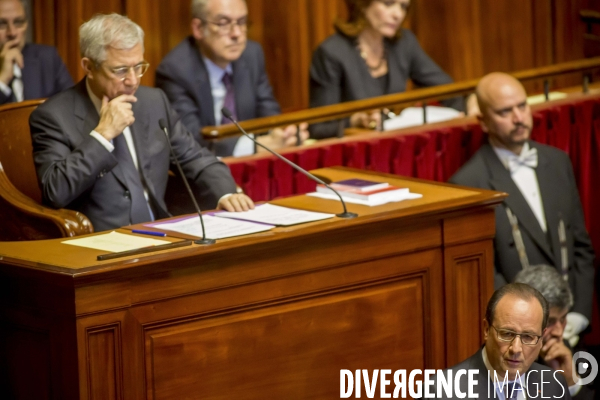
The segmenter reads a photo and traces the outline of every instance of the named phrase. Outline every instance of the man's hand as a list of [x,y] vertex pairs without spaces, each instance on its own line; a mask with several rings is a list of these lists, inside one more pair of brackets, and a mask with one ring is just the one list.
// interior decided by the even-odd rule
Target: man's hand
[[254,204],[252,200],[245,194],[240,193],[238,194],[233,194],[229,196],[225,196],[220,199],[216,209],[221,210],[225,210],[231,212],[237,212],[246,211],[254,209]]
[[[300,144],[304,142],[309,136],[308,127],[308,123],[302,123],[297,126],[295,125],[290,125],[284,128],[275,128],[267,135],[261,136],[257,138],[260,143],[272,149],[276,149],[293,146],[297,145],[298,141],[297,132],[300,128]],[[267,151],[258,146],[257,150],[258,152]]]
[[572,364],[572,354],[570,349],[565,345],[563,341],[556,338],[552,338],[543,345],[540,354],[546,363],[552,368],[556,370],[562,370],[562,374],[565,376],[568,386],[571,386],[575,384],[573,377]]
[[380,130],[382,126],[381,113],[378,109],[370,112],[359,112],[351,115],[350,120],[350,127],[366,128],[375,130],[376,129]]
[[100,121],[95,130],[97,132],[105,138],[110,141],[123,132],[126,127],[132,125],[135,120],[132,109],[132,104],[138,100],[134,95],[121,95],[110,101],[105,95],[102,101],[102,105],[100,113]]
[[19,46],[19,38],[14,39],[6,42],[2,47],[0,51],[0,80],[8,85],[13,78],[14,74],[13,70],[13,66],[15,63],[22,69],[24,65],[23,57],[21,51],[18,46]]

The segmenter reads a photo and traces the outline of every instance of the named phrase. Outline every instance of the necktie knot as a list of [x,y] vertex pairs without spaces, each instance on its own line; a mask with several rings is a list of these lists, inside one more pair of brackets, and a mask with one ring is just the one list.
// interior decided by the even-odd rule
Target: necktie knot
[[516,171],[519,167],[523,166],[527,166],[532,168],[536,168],[538,164],[538,154],[537,149],[531,147],[528,151],[524,151],[518,156],[513,156],[509,157],[508,162],[509,169],[511,173]]
[[233,82],[232,76],[230,73],[226,72],[223,74],[222,81],[228,91],[231,87]]

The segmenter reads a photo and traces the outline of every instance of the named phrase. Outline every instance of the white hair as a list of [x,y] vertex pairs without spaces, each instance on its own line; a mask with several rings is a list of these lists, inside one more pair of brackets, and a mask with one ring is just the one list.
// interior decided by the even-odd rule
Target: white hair
[[86,57],[99,64],[106,60],[106,48],[111,47],[117,49],[130,49],[140,43],[143,49],[144,43],[144,32],[141,27],[126,17],[115,13],[111,14],[98,14],[93,17],[82,25],[79,30],[80,42],[80,52],[82,57]]

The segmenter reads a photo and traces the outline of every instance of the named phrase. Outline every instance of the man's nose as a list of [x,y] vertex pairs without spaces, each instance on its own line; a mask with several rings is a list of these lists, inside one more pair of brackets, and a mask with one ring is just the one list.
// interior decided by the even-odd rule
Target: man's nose
[[238,38],[243,34],[242,29],[242,28],[238,23],[234,22],[233,21],[230,29],[229,36],[232,38]]
[[511,343],[510,349],[512,350],[512,353],[520,353],[522,350],[522,345],[521,338],[520,336],[516,336]]
[[125,77],[124,82],[126,81],[127,82],[126,84],[133,86],[137,84],[140,79],[134,69],[135,68],[130,68],[127,73]]
[[16,29],[15,25],[11,22],[10,21],[7,25],[7,34],[10,38],[14,38],[16,35],[17,30]]
[[513,116],[513,122],[516,123],[522,123],[524,120],[524,112],[518,107],[514,107],[513,110],[512,114]]

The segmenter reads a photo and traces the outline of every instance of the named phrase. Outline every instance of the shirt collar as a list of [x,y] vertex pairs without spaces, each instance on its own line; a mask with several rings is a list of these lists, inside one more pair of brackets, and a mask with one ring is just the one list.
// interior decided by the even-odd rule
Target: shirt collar
[[99,115],[101,108],[102,104],[102,100],[97,97],[90,88],[88,80],[86,78],[86,87],[88,95]]
[[[509,159],[512,157],[518,157],[520,156],[509,150],[491,145],[494,151],[506,169],[510,168],[509,167]],[[523,146],[521,151],[521,155],[526,154],[529,150],[529,143],[530,142],[526,141]]]
[[202,55],[202,57],[206,66],[210,81],[211,87],[217,87],[222,84],[222,79],[225,73],[233,74],[233,72],[231,63],[228,64],[225,69],[224,69],[217,65],[210,59]]

